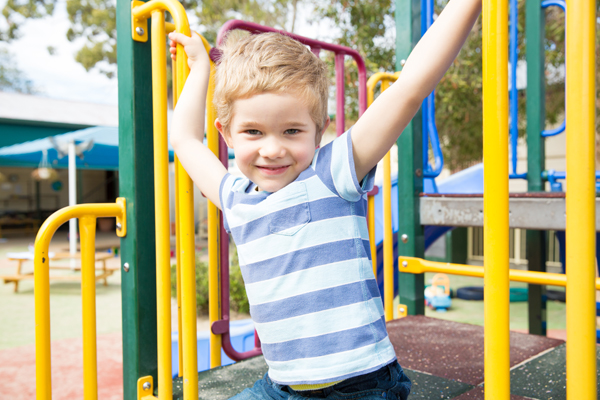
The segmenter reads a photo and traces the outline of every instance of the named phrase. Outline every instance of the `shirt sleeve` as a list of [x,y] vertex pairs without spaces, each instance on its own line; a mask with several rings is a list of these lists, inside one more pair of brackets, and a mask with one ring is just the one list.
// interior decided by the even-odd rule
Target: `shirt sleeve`
[[316,173],[326,186],[340,197],[348,201],[355,202],[360,200],[363,196],[373,188],[376,169],[376,166],[359,182],[356,175],[351,136],[351,129],[350,129],[330,143],[319,149],[315,155],[312,166]]
[[231,207],[233,199],[233,187],[237,178],[228,173],[222,178],[219,193],[222,213],[223,215],[223,220],[224,228],[227,233],[230,233],[230,229],[228,224],[227,219],[228,212]]

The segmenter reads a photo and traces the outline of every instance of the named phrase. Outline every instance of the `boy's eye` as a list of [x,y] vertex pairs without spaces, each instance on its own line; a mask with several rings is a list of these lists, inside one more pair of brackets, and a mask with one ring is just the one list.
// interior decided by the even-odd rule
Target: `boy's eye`
[[289,129],[284,132],[287,134],[292,134],[292,135],[297,133],[301,130],[297,129]]
[[258,130],[252,129],[251,129],[244,131],[248,134],[253,135],[258,135],[262,133]]

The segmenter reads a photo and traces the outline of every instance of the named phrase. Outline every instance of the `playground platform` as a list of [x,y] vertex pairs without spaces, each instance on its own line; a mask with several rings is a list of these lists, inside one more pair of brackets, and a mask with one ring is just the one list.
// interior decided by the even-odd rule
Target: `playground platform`
[[[409,316],[404,318],[387,322],[388,331],[400,363],[414,384],[409,400],[430,399],[484,400],[484,329],[480,326],[465,324],[422,316]],[[559,400],[566,399],[565,341],[515,332],[510,332],[511,358],[511,399]],[[227,399],[251,385],[267,371],[267,366],[261,356],[229,366],[199,373],[199,399],[215,400]],[[183,399],[181,378],[174,380],[174,399]]]

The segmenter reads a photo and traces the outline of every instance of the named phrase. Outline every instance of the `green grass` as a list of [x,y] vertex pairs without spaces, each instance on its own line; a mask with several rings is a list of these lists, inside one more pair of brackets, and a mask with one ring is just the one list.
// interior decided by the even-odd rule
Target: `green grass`
[[[451,308],[445,312],[439,312],[426,308],[425,316],[430,317],[483,326],[484,322],[483,301],[470,301],[453,298]],[[566,329],[566,323],[565,304],[557,301],[547,301],[547,315],[548,329]],[[528,329],[528,311],[527,302],[512,302],[510,305],[510,329]],[[483,286],[483,279],[470,277],[449,275],[450,281],[450,286],[455,292],[459,287],[472,286]],[[527,287],[527,284],[516,282],[511,282],[510,287],[521,288]],[[426,284],[429,284],[434,274],[426,272],[425,277]],[[563,287],[558,287],[548,286],[548,289],[565,291]],[[398,304],[398,298],[395,298],[395,304]]]
[[[33,281],[20,281],[18,293],[13,292],[14,285],[0,282],[0,349],[35,344],[35,313]],[[57,281],[50,284],[50,300],[51,340],[82,337],[82,309],[81,290],[79,282],[61,282]],[[109,333],[120,332],[122,323],[121,316],[121,299],[120,272],[116,273],[108,278],[108,287],[99,282],[96,286],[96,297],[97,331],[98,335]],[[0,252],[0,259],[5,260],[7,252],[14,252],[27,251],[27,243],[19,240],[11,240],[3,246]],[[0,269],[0,274],[11,274],[16,272],[16,262],[3,261],[4,267]],[[30,270],[34,267],[32,262],[25,264],[25,270]],[[80,273],[67,271],[63,274],[78,274]],[[15,241],[15,245],[9,244]],[[52,270],[52,274],[58,273]]]

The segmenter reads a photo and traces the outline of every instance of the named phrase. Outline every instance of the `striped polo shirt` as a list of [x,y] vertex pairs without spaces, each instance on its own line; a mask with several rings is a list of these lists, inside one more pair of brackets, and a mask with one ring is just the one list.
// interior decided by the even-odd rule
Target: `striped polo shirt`
[[281,385],[299,385],[329,383],[372,372],[397,359],[387,334],[381,298],[372,269],[366,219],[366,194],[373,186],[375,167],[359,185],[355,171],[350,130],[327,145],[316,150],[311,166],[301,173],[296,180],[277,192],[255,191],[256,185],[247,179],[226,174],[221,184],[220,193],[226,231],[231,233],[237,246],[240,265],[250,305],[250,312],[261,340],[264,357],[269,367],[269,377]]

